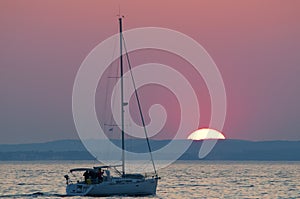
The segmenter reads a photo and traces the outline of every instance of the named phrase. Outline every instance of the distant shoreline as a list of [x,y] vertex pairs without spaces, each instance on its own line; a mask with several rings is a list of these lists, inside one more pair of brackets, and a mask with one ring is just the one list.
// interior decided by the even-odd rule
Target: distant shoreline
[[[290,161],[300,161],[300,141],[256,141],[234,140],[219,140],[215,147],[207,157],[200,161]],[[57,141],[43,143],[25,144],[5,144],[0,145],[0,161],[95,161],[95,159],[84,147],[80,140],[61,140]],[[198,153],[202,143],[201,141],[194,141],[191,145],[178,160],[183,161],[195,161],[199,160]],[[168,144],[170,140],[150,140],[154,150],[158,150],[159,148]],[[144,146],[141,142],[141,140],[132,140],[131,142],[137,144],[138,150],[142,151],[145,149],[139,147]],[[183,142],[183,140],[176,140],[176,142]]]

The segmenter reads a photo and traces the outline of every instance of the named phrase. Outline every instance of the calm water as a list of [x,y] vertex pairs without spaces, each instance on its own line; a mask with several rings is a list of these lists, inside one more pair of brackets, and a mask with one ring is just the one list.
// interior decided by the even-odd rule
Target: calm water
[[[162,178],[158,186],[157,195],[147,198],[300,198],[300,162],[210,162],[193,161],[189,162],[180,162],[172,165],[160,171],[159,174]],[[30,198],[34,197],[41,198],[58,198],[65,197],[65,181],[64,176],[69,169],[76,167],[95,166],[92,162],[60,162],[0,162],[0,198]],[[78,197],[67,197],[70,198],[80,198]],[[113,198],[121,198],[119,197],[110,197]]]

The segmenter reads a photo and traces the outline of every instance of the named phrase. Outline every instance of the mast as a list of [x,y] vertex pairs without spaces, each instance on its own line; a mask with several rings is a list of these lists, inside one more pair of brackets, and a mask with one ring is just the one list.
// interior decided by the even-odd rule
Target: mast
[[123,68],[122,43],[122,17],[120,14],[119,18],[119,22],[120,38],[120,69],[121,87],[121,124],[122,148],[122,174],[124,177],[125,173],[125,151],[124,134],[124,102],[123,85]]

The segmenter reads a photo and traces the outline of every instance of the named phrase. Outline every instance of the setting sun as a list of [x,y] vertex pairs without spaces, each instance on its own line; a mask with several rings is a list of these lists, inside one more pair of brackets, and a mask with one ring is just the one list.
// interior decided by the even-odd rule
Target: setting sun
[[220,132],[214,129],[206,128],[201,128],[203,129],[199,129],[195,131],[188,136],[188,139],[197,140],[214,139],[225,139],[225,136]]

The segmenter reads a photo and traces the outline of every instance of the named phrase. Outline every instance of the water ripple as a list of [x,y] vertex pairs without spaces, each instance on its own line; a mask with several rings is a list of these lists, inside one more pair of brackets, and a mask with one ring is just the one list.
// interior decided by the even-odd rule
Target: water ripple
[[[159,171],[159,173],[162,178],[159,183],[156,196],[146,197],[149,198],[247,198],[300,198],[300,162],[290,162],[286,163],[278,162],[214,162],[193,161],[189,162],[179,162]],[[59,198],[66,197],[65,192],[65,181],[63,177],[70,168],[76,167],[95,166],[94,162],[81,162],[77,163],[71,162],[1,162],[0,165],[0,198]],[[80,197],[71,197],[75,199]],[[121,198],[119,197],[110,197],[113,198]]]

